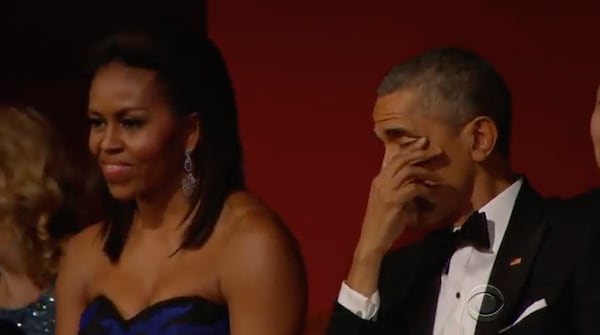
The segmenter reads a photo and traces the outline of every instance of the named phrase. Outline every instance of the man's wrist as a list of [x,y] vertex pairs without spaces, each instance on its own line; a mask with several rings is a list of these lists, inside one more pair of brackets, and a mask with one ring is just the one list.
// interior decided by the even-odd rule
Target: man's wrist
[[388,247],[377,244],[367,242],[359,241],[353,255],[353,264],[365,266],[379,266],[384,256],[390,248]]
[[377,254],[370,254],[372,255],[367,255],[356,257],[353,261],[346,283],[349,287],[367,297],[372,295],[376,290],[379,277],[379,273],[382,257]]

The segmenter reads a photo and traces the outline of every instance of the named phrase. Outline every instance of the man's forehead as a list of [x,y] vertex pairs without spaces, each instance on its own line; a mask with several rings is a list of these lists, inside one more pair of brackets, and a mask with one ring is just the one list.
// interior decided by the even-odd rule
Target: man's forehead
[[420,108],[422,99],[420,94],[419,94],[413,90],[400,90],[387,95],[379,96],[376,100],[373,112],[373,119],[376,121],[382,121],[390,119],[406,117],[412,115],[416,110]]

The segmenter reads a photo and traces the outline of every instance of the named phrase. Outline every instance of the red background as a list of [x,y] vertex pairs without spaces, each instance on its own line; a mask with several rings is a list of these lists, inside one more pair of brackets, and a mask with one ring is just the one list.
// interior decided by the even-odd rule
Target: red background
[[236,90],[240,113],[240,128],[245,150],[247,174],[250,188],[264,198],[281,214],[300,241],[309,274],[311,329],[316,333],[325,319],[347,270],[359,231],[371,178],[377,172],[382,152],[380,145],[372,136],[371,111],[377,84],[394,63],[428,48],[451,44],[475,50],[494,63],[514,92],[514,110],[511,159],[516,170],[526,174],[535,187],[545,195],[572,195],[599,184],[589,136],[588,123],[600,77],[600,5],[582,2],[462,0],[422,4],[397,0],[382,0],[359,2],[334,0],[324,1],[208,0],[204,14],[204,0],[190,0],[164,1],[97,2],[93,5],[76,1],[40,2],[33,7],[16,0],[0,4],[9,8],[7,19],[0,22],[0,41],[4,47],[0,55],[0,97],[23,100],[49,114],[69,139],[69,147],[81,160],[86,156],[86,126],[84,120],[86,82],[76,75],[76,50],[89,43],[108,21],[144,15],[159,17],[168,12],[209,33],[221,48],[229,66]]
[[310,310],[313,315],[328,312],[345,275],[359,231],[371,179],[377,171],[383,150],[371,134],[371,111],[377,85],[389,68],[406,57],[432,47],[451,44],[475,50],[494,63],[513,91],[514,107],[511,160],[515,169],[525,174],[542,194],[569,196],[597,185],[598,179],[588,129],[588,121],[595,102],[595,92],[600,79],[600,23],[598,5],[571,2],[566,6],[542,2],[527,5],[502,1],[454,1],[447,4],[409,5],[403,1],[344,2],[340,1],[266,1],[214,0],[207,3],[207,25],[209,34],[221,48],[228,63],[237,92],[248,179],[251,188],[280,212],[299,239],[305,256],[310,283]]

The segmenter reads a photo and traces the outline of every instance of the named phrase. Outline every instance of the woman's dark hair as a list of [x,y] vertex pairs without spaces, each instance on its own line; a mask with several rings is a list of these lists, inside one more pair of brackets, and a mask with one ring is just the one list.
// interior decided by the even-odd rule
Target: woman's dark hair
[[[89,72],[92,76],[102,67],[114,62],[155,71],[173,112],[180,117],[197,112],[202,137],[192,153],[194,174],[198,181],[197,189],[190,199],[192,204],[199,204],[179,248],[186,249],[201,247],[211,234],[229,194],[244,187],[244,178],[242,164],[242,150],[238,132],[237,112],[232,85],[223,58],[215,45],[203,34],[179,28],[172,24],[164,24],[123,29],[108,35],[91,50]],[[131,227],[136,203],[118,201],[111,196],[104,181],[100,180],[100,193],[102,200],[104,221],[102,230],[105,238],[104,251],[114,263],[118,260]]]

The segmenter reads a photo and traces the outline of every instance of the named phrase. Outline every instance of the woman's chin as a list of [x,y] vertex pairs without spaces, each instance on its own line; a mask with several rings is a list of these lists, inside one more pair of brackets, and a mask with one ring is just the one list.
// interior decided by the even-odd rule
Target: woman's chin
[[119,201],[128,201],[133,200],[135,199],[135,195],[136,193],[134,191],[127,187],[117,186],[113,185],[109,185],[108,188],[110,193],[113,198]]

